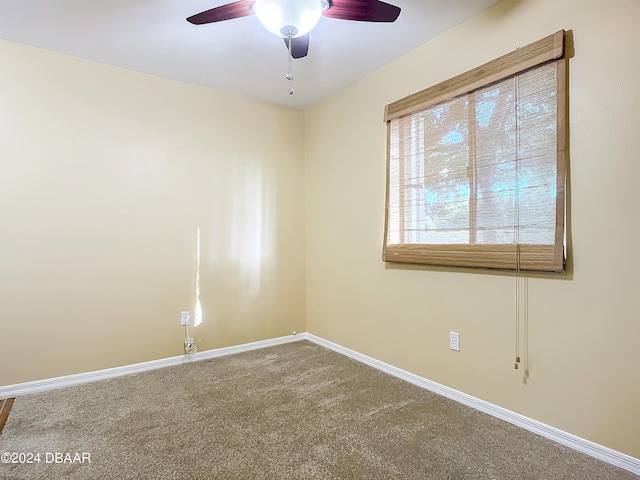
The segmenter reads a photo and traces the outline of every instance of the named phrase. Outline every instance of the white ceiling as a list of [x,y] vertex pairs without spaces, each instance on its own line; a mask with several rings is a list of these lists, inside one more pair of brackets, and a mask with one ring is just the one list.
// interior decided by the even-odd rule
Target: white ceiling
[[[188,16],[230,2],[226,0],[1,0],[0,5],[0,38],[30,45],[158,76],[214,88],[297,108],[308,107],[427,41],[489,6],[497,0],[384,0],[403,8],[397,22],[389,24],[359,22],[322,18],[310,35],[309,56],[293,61],[294,80],[290,82],[283,77],[287,71],[287,51],[282,39],[267,32],[253,16],[200,26],[192,25],[185,20]],[[296,91],[293,95],[288,95],[291,87]]]

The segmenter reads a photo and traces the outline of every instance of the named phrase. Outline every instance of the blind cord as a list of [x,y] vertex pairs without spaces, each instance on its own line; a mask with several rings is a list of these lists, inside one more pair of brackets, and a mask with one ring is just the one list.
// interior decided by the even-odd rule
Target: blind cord
[[[515,210],[516,224],[515,230],[516,252],[515,295],[515,358],[514,369],[518,369],[520,361],[519,349],[520,327],[520,241],[519,234],[520,236],[519,227],[519,187],[516,190],[516,206]],[[517,171],[517,166],[516,169],[516,183],[518,178]]]
[[518,96],[519,88],[519,76],[515,74],[515,122],[516,126],[515,133],[515,145],[516,149],[515,164],[515,210],[514,233],[516,249],[515,298],[515,358],[514,369],[518,369],[520,361],[519,349],[520,327],[520,210],[520,199],[519,170],[519,129],[518,106],[519,100]]

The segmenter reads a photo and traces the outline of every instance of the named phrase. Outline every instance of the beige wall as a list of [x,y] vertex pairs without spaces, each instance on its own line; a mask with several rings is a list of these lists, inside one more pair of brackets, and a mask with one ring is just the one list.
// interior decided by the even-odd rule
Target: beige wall
[[[640,362],[637,357],[640,328],[639,275],[640,201],[640,118],[640,63],[638,59],[640,4],[635,0],[505,0],[305,112],[306,130],[306,205],[307,327],[310,332],[412,372],[635,457],[640,457]],[[531,278],[528,282],[528,339],[525,352],[526,369],[513,370],[515,281],[511,276],[443,270],[386,267],[381,260],[385,179],[385,127],[382,121],[384,105],[562,29],[573,30],[576,56],[570,61],[572,274],[567,278]],[[461,332],[461,353],[448,350],[448,331]]]
[[180,310],[194,309],[195,296],[197,228],[201,235],[200,280],[204,322],[192,330],[199,351],[304,331],[304,129],[302,112],[207,89],[156,78],[0,40],[0,386],[183,354],[184,328],[179,325]]

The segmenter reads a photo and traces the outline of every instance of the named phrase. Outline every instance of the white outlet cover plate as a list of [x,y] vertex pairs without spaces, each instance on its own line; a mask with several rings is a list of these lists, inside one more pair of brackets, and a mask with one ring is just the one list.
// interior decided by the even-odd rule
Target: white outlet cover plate
[[450,332],[450,349],[456,351],[460,351],[460,334],[456,332]]
[[191,316],[191,312],[189,311],[184,311],[182,312],[181,313],[181,325],[183,326],[188,325],[190,324]]

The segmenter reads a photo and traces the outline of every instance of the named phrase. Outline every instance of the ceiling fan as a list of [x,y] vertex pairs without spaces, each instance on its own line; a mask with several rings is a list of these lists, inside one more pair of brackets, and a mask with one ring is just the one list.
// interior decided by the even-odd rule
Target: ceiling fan
[[401,8],[378,0],[241,0],[210,9],[194,15],[186,19],[192,24],[199,25],[228,20],[256,14],[262,25],[273,34],[283,37],[291,58],[301,58],[307,56],[309,45],[309,32],[317,23],[321,16],[337,19],[372,22],[394,22],[399,16]]

